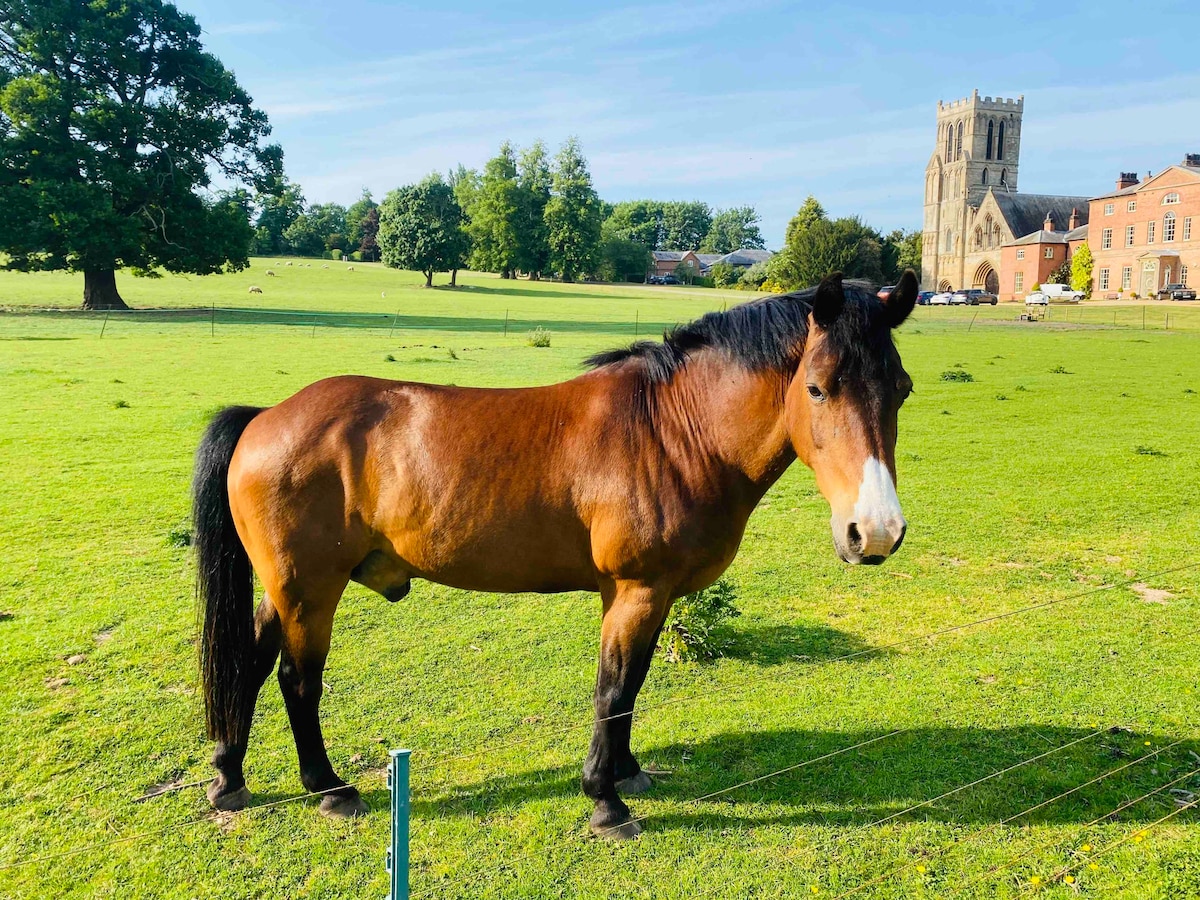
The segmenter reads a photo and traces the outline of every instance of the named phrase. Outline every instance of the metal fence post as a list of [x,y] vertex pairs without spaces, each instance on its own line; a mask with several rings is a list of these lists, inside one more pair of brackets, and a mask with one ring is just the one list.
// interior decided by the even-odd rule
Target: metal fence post
[[391,821],[390,845],[386,858],[386,868],[389,878],[389,891],[388,900],[409,900],[409,867],[410,757],[411,751],[406,749],[391,750],[387,781],[390,793]]

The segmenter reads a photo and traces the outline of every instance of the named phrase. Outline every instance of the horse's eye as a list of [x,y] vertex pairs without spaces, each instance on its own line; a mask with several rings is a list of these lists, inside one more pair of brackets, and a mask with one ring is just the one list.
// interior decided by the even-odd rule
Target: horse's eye
[[821,402],[825,400],[825,395],[817,385],[809,383],[806,387],[811,398],[817,402]]

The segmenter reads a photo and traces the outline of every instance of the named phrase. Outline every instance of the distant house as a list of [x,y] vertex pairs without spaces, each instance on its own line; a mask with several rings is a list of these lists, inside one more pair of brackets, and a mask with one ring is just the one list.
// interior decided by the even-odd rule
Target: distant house
[[768,261],[775,255],[772,251],[755,249],[740,249],[716,258],[709,266],[718,263],[726,264],[738,269],[746,269],[758,263]]
[[695,253],[696,256],[700,263],[701,269],[701,275],[707,276],[713,264],[721,259],[724,254],[714,253]]
[[656,276],[674,274],[678,266],[683,265],[693,270],[695,275],[700,275],[702,268],[701,261],[695,252],[689,251],[660,250],[652,252],[654,268],[650,274]]

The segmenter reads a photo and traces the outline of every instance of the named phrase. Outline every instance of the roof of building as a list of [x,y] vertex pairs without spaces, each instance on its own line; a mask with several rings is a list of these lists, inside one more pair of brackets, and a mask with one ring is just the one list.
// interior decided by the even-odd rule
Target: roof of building
[[1089,226],[1085,224],[1067,232],[1065,236],[1067,241],[1070,242],[1087,239]]
[[695,253],[696,256],[703,266],[709,266],[722,258],[723,254],[717,253]]
[[1153,180],[1170,171],[1174,170],[1200,179],[1200,168],[1192,165],[1171,165],[1160,172],[1141,181],[1123,189],[1100,195],[1090,199],[1099,200],[1114,198],[1134,194],[1143,189]]
[[772,251],[755,249],[739,249],[720,257],[716,262],[724,263],[735,266],[748,266],[769,260],[775,255]]
[[654,259],[660,261],[681,261],[690,251],[664,250],[651,251]]
[[1080,224],[1087,224],[1089,209],[1087,197],[993,192],[997,205],[1014,235],[1028,235],[1043,228],[1047,215],[1051,215],[1053,224],[1064,228],[1069,224],[1073,211]]
[[1038,244],[1063,244],[1067,242],[1066,232],[1038,230],[1015,240],[1004,246],[1012,246]]

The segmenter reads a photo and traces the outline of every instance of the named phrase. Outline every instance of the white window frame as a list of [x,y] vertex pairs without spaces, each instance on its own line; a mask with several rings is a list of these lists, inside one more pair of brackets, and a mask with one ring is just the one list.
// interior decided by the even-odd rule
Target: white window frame
[[1025,250],[1023,248],[1016,250],[1016,260],[1024,260],[1025,256]]
[[1132,280],[1132,266],[1124,266],[1122,269],[1121,284],[1121,290],[1128,290],[1131,288]]
[[1188,266],[1181,264],[1180,271],[1180,281],[1186,288],[1187,284],[1188,270]]
[[1131,224],[1126,226],[1125,243],[1126,248],[1134,245],[1135,237],[1135,226]]
[[1162,205],[1172,205],[1180,203],[1180,195],[1176,192],[1171,192],[1163,196]]
[[1104,204],[1104,215],[1106,216],[1113,215],[1115,210],[1115,204],[1111,203]]
[[1136,212],[1136,204],[1137,206],[1136,200],[1130,200],[1127,204],[1127,212]]
[[1163,242],[1174,242],[1175,236],[1176,217],[1173,212],[1169,211],[1164,215],[1163,226]]
[[1102,230],[1101,243],[1101,249],[1106,250],[1111,249],[1112,243],[1112,228],[1107,228]]
[[1153,220],[1147,223],[1147,244],[1154,244],[1156,241],[1156,221]]
[[1099,290],[1104,291],[1109,290],[1110,272],[1108,267],[1099,269],[1099,280],[1098,282]]
[[1014,275],[1014,292],[1023,292],[1023,284],[1024,272],[1016,272]]
[[1045,248],[1044,254],[1044,258],[1049,260],[1054,258],[1054,249],[1051,245]]
[[1192,216],[1184,217],[1183,224],[1183,232],[1182,239],[1186,241],[1191,239],[1192,233]]

